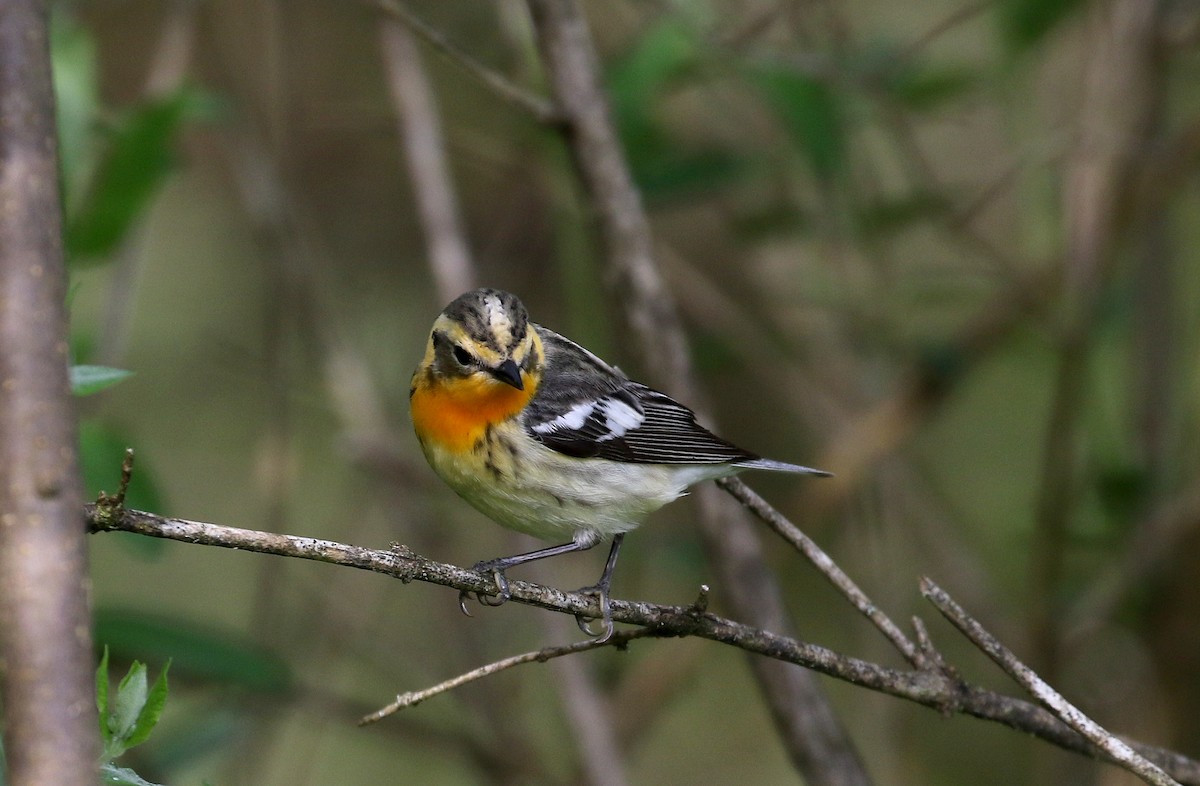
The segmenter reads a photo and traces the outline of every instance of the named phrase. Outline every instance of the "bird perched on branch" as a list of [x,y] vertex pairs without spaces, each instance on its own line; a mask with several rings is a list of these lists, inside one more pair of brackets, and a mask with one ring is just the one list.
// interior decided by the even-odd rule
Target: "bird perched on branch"
[[[591,548],[611,537],[611,549],[599,582],[581,590],[597,595],[603,628],[601,641],[613,632],[609,603],[611,579],[623,537],[654,511],[682,495],[690,484],[756,469],[825,476],[823,471],[759,457],[722,439],[698,424],[692,411],[666,395],[631,379],[578,344],[530,320],[518,297],[497,289],[477,289],[454,299],[434,321],[424,356],[411,381],[410,406],[415,431],[425,456],[436,473],[465,500],[502,526],[544,539],[566,542],[536,551],[479,562],[474,570],[491,574],[496,582],[495,601],[479,601],[498,606],[509,598],[506,570],[530,561]],[[469,593],[459,594],[464,614]],[[580,628],[595,635],[580,619]]]

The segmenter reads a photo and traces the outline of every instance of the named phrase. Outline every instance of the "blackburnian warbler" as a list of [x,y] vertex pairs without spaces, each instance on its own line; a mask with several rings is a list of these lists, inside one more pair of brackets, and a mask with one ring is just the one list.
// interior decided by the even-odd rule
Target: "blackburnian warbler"
[[[501,525],[543,539],[567,542],[532,552],[480,562],[474,570],[493,574],[497,586],[495,606],[509,598],[506,570],[526,562],[590,548],[611,537],[612,545],[602,576],[588,591],[597,595],[606,639],[613,631],[608,600],[611,578],[623,537],[652,512],[681,496],[689,485],[752,468],[824,476],[821,470],[762,458],[721,439],[697,423],[693,412],[664,394],[632,380],[579,345],[529,320],[525,307],[516,296],[493,288],[467,292],[449,304],[434,322],[424,356],[412,378],[409,404],[416,434],[430,466],[460,496]],[[465,613],[467,593],[461,594],[459,603]]]

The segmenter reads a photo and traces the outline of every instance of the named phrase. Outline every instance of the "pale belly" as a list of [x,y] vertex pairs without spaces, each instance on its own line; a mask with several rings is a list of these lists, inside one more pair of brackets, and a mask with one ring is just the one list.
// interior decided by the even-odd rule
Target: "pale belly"
[[[728,465],[675,465],[627,464],[603,460],[568,457],[535,443],[522,449],[510,444],[503,450],[488,451],[486,456],[477,456],[470,464],[434,445],[422,446],[434,471],[465,500],[501,525],[543,539],[594,543],[637,527],[652,512],[682,495],[690,484],[736,471]],[[467,471],[467,466],[475,466],[486,457],[487,471]]]

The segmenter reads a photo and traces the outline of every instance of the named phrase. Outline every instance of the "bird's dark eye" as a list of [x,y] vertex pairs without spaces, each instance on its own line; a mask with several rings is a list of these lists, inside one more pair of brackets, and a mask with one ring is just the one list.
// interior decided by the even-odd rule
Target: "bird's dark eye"
[[474,360],[471,354],[466,349],[456,344],[453,349],[453,353],[456,360],[460,365],[466,366],[471,364]]

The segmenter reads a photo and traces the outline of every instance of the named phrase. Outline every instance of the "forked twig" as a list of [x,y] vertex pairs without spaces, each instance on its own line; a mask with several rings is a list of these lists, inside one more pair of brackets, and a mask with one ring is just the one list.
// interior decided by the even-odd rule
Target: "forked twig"
[[955,602],[948,594],[929,578],[923,577],[921,581],[921,593],[963,634],[1057,717],[1108,755],[1111,760],[1154,786],[1179,786],[1178,782],[1157,766],[1136,752],[1127,744],[1106,730],[1065,699]]

